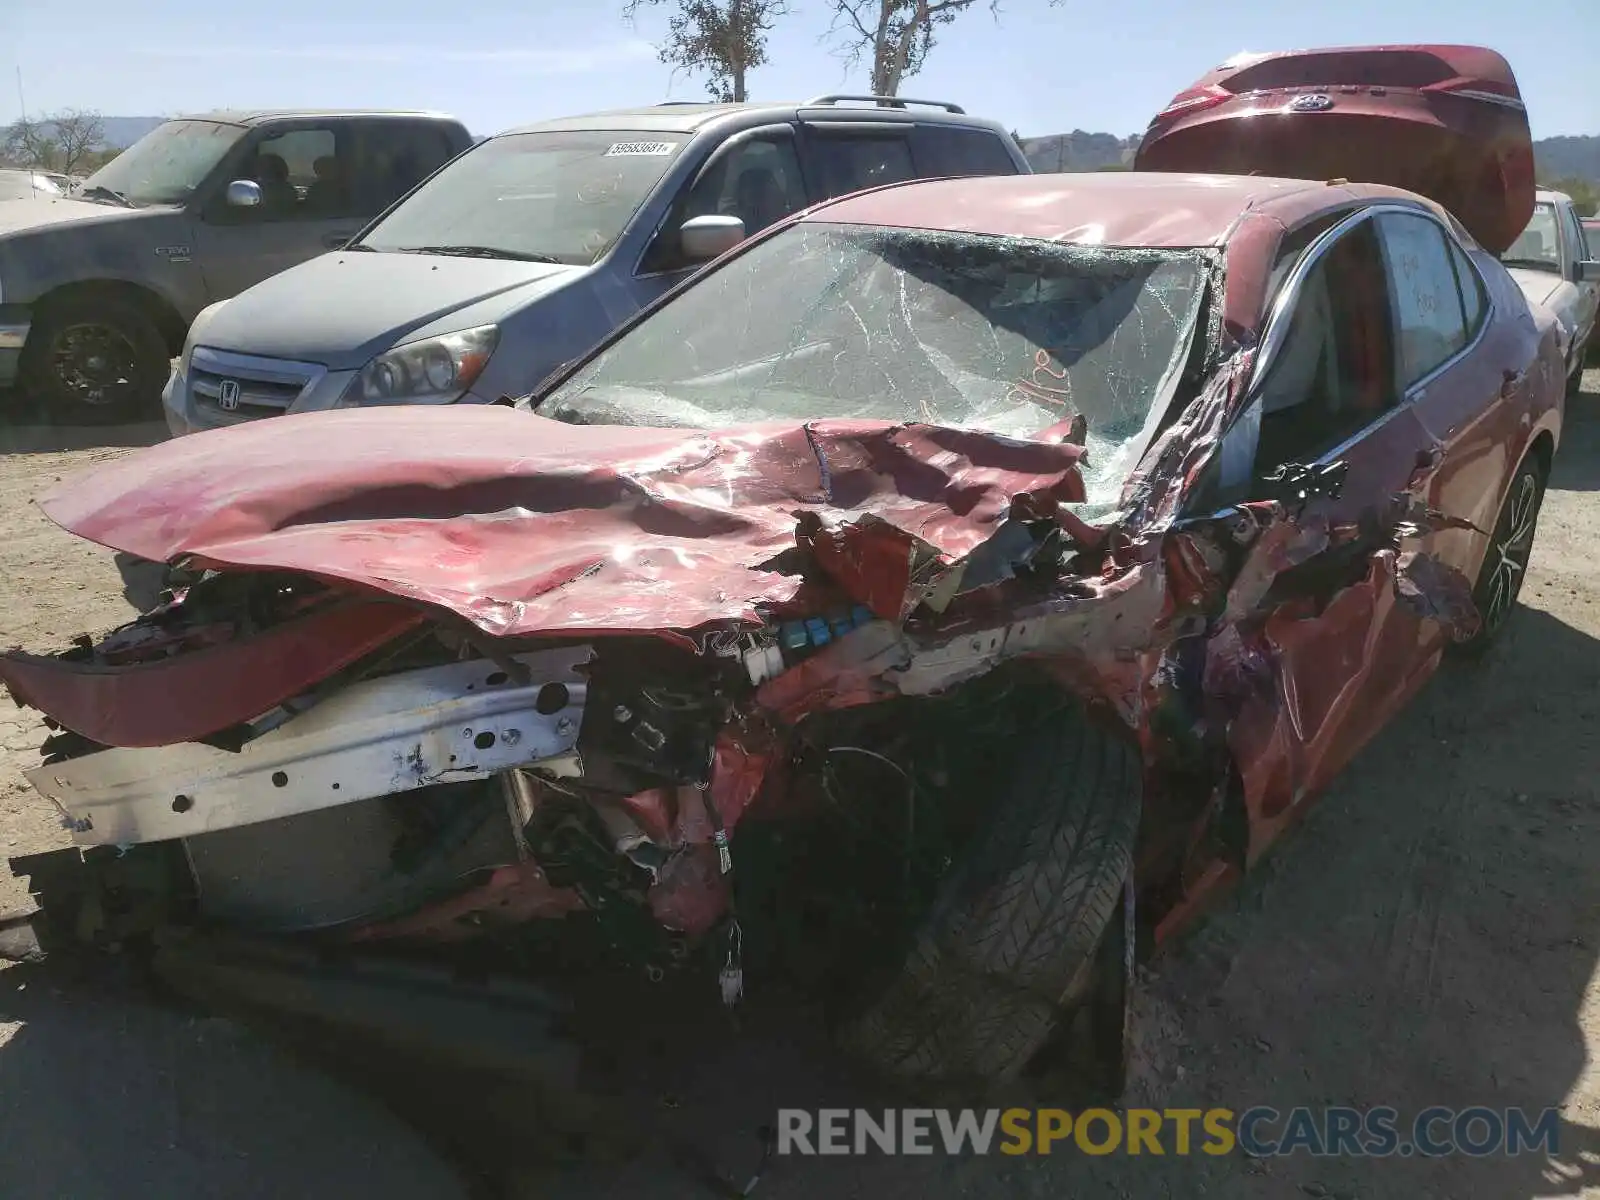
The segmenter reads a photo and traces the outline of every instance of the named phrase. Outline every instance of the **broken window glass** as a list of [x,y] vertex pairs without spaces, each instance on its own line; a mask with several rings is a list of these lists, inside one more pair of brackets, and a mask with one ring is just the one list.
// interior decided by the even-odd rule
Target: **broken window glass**
[[1065,432],[1080,413],[1087,423],[1086,483],[1091,506],[1113,501],[1160,414],[1157,403],[1194,327],[1208,262],[1204,252],[1122,250],[922,230],[808,223],[786,230],[702,278],[577,373],[540,405],[543,414],[571,422],[709,428],[763,421],[846,418],[937,423],[1024,438]]

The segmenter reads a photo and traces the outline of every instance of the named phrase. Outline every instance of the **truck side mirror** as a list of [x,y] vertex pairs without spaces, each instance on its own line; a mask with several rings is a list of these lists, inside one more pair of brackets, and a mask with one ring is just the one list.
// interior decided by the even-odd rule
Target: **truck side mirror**
[[1579,282],[1587,282],[1600,283],[1600,260],[1587,260],[1579,262]]
[[239,179],[231,182],[227,185],[225,196],[226,203],[229,207],[242,208],[252,208],[260,205],[263,197],[260,185],[253,180]]

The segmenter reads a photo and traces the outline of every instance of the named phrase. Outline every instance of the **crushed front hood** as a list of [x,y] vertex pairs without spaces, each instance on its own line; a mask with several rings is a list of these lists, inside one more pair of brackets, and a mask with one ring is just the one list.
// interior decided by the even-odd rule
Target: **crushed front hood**
[[[714,431],[568,425],[502,406],[333,412],[283,417],[165,443],[64,482],[39,503],[52,520],[76,535],[146,559],[220,568],[286,570],[350,583],[453,611],[491,635],[694,629],[715,621],[760,621],[757,605],[785,603],[799,593],[801,578],[764,567],[796,544],[797,518],[809,512],[832,532],[836,577],[857,576],[860,588],[881,596],[885,571],[905,579],[930,554],[952,564],[990,539],[1022,492],[1063,503],[1083,499],[1077,444],[1022,441],[948,427],[852,421],[769,424]],[[839,529],[867,531],[859,541],[837,539]]]

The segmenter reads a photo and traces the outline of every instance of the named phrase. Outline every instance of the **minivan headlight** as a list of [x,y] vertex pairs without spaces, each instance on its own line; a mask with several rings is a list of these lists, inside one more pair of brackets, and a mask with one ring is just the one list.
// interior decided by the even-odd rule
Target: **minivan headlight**
[[418,403],[454,403],[480,375],[498,340],[498,326],[486,325],[403,344],[375,356],[353,379],[342,399],[342,404],[355,406]]

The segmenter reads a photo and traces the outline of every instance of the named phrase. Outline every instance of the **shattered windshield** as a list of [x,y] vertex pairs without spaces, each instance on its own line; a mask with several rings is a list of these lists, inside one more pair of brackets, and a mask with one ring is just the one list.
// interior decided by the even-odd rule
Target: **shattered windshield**
[[1201,252],[1124,250],[912,229],[806,223],[789,228],[707,275],[594,359],[541,403],[540,413],[566,422],[701,428],[786,419],[847,418],[938,423],[1023,438],[1065,433],[1079,414],[1087,423],[1086,483],[1091,507],[1112,503],[1159,415],[1155,403],[1185,344],[1200,305],[1205,262]]
[[583,265],[594,263],[617,240],[689,138],[683,134],[640,133],[624,130],[587,130],[501,135],[460,156],[408,197],[362,239],[362,244],[375,251],[429,251],[466,246],[500,257]]

